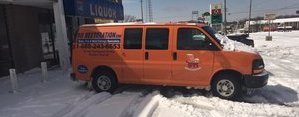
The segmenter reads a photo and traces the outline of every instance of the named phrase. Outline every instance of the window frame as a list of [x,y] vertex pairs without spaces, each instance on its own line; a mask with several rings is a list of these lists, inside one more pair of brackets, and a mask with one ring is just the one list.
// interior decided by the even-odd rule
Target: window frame
[[[123,45],[123,49],[126,50],[139,50],[143,49],[143,34],[144,30],[143,29],[145,28],[141,27],[125,27],[124,30],[123,44],[121,45]],[[140,32],[141,36],[140,41],[140,47],[138,48],[125,48],[127,47],[126,44],[127,44],[126,41],[126,33],[127,29],[138,29],[142,32]]]
[[[170,41],[169,43],[170,39],[170,35],[171,31],[170,33],[171,29],[168,27],[148,27],[147,29],[146,27],[145,36],[145,50],[169,50],[170,46]],[[167,47],[165,48],[160,49],[162,48],[156,48],[152,49],[154,48],[149,48],[147,47],[148,39],[148,31],[152,29],[162,29],[167,30],[167,42],[166,40],[167,44]]]
[[[176,31],[177,32],[176,39],[176,47],[175,49],[179,51],[191,51],[206,50],[219,50],[219,49],[210,38],[208,34],[205,34],[203,30],[202,30],[197,27],[178,27]],[[179,45],[179,33],[180,35],[179,30],[182,29],[193,29],[197,30],[205,36],[205,41],[209,41],[206,43],[211,44],[213,44],[209,46],[207,45],[208,46],[204,48],[202,47],[199,49],[180,49],[178,43]]]

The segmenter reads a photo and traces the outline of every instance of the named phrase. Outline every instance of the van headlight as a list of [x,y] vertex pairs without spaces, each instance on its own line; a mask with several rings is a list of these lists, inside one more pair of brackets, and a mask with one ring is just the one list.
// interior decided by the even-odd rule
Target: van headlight
[[263,72],[264,70],[264,64],[263,59],[255,59],[254,61],[253,59],[252,66],[252,73],[254,74],[258,74]]

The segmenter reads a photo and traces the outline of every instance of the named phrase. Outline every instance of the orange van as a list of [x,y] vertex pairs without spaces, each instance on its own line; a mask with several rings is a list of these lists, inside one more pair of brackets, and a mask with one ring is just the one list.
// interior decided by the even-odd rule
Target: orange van
[[202,24],[188,23],[166,23],[162,24],[154,23],[109,23],[107,24],[89,24],[80,26],[72,45],[72,64],[73,72],[71,75],[73,79],[88,81],[92,84],[93,89],[98,92],[105,91],[111,92],[115,90],[119,84],[142,84],[172,86],[182,86],[206,89],[212,91],[213,95],[227,99],[232,99],[238,97],[244,88],[257,88],[265,86],[268,80],[268,74],[264,69],[264,65],[262,57],[251,47],[230,40],[226,37],[219,34],[210,27]]

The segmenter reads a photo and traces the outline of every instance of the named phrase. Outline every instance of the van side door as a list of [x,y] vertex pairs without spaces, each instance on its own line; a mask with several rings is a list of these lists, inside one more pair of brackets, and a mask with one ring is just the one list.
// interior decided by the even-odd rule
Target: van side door
[[173,42],[173,55],[172,80],[178,84],[198,86],[208,86],[209,84],[209,80],[212,73],[214,56],[214,52],[209,49],[213,46],[213,45],[212,41],[208,38],[207,33],[203,33],[205,32],[200,28],[195,26],[176,26],[176,28],[174,29],[177,34],[175,35],[176,37]]
[[128,26],[124,28],[124,38],[123,42],[122,55],[123,61],[124,63],[122,67],[123,75],[123,82],[132,83],[132,82],[137,83],[141,81],[143,77],[143,68],[144,54],[144,50],[142,46],[143,40],[143,34],[144,30],[143,26]]
[[144,65],[144,79],[146,83],[158,84],[162,85],[166,83],[171,77],[171,69],[172,57],[171,53],[172,43],[172,30],[171,26],[146,26],[145,48],[144,58],[145,56]]

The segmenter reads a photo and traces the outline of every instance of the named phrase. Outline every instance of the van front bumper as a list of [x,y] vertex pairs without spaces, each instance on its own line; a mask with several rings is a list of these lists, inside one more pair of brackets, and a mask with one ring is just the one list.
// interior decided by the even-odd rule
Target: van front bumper
[[268,80],[269,76],[269,73],[268,75],[267,71],[265,71],[259,74],[251,75],[244,75],[243,77],[243,81],[246,87],[249,88],[259,88],[264,86],[267,85]]

